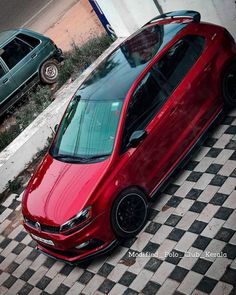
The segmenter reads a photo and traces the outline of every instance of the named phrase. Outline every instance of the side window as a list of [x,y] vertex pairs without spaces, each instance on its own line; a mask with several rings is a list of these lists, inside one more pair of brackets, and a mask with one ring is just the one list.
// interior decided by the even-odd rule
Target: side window
[[33,48],[34,48],[40,44],[40,40],[31,36],[21,33],[17,35],[17,39],[18,38],[23,41],[27,44]]
[[189,35],[184,37],[173,45],[155,65],[153,66],[153,70],[159,75],[163,75],[168,82],[169,86],[169,92],[171,93],[175,89],[195,63],[200,56],[204,48],[205,39],[202,37],[194,35]]
[[30,52],[32,48],[24,42],[16,38],[3,47],[3,52],[1,56],[4,61],[10,70],[12,68],[19,62]]
[[145,129],[148,124],[152,119],[161,107],[165,102],[168,97],[166,91],[162,89],[161,85],[161,81],[156,78],[150,70],[141,81],[134,92],[130,100],[130,102],[126,117],[125,126],[123,136],[122,149],[124,149],[127,144],[129,139],[131,135],[134,131],[139,130]]
[[5,74],[5,72],[2,66],[1,65],[0,63],[0,80]]

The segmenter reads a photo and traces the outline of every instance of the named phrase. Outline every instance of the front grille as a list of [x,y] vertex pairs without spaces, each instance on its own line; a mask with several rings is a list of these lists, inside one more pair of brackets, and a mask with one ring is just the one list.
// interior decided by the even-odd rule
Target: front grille
[[[41,224],[40,225],[41,229],[40,231],[42,232],[46,232],[55,234],[59,234],[60,231],[60,227],[53,226],[49,226]],[[36,225],[36,222],[33,221],[26,218],[25,219],[24,218],[25,222],[25,223],[31,227],[36,228],[34,229],[38,229]]]

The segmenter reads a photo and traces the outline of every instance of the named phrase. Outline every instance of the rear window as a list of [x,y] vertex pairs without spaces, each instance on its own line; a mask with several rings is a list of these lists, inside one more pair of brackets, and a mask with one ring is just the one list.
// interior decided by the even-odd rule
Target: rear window
[[40,44],[40,40],[31,36],[24,34],[20,33],[22,34],[18,34],[17,37],[28,44],[29,45],[34,48]]

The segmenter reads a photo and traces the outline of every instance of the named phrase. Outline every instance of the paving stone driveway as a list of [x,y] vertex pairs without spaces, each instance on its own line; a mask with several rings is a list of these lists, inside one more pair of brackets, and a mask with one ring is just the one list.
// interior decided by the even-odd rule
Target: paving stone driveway
[[[178,173],[165,190],[153,205],[147,225],[137,238],[125,242],[114,250],[110,256],[103,256],[79,267],[67,265],[49,258],[34,250],[35,243],[23,229],[21,222],[20,208],[21,196],[13,195],[6,200],[0,207],[0,294],[34,294],[131,294],[143,294],[147,295],[160,294],[186,294],[199,295],[208,294],[221,295],[236,294],[236,162],[236,111],[230,113],[218,127],[213,130],[208,138],[186,167]],[[129,253],[133,255],[138,257],[129,257]]]

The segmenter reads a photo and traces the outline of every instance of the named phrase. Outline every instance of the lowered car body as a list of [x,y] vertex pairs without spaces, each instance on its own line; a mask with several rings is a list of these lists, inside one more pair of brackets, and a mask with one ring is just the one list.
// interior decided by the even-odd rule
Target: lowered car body
[[221,113],[225,105],[233,107],[236,102],[234,87],[236,78],[235,43],[230,34],[222,27],[200,22],[200,14],[193,11],[181,11],[163,15],[151,21],[121,44],[118,48],[107,57],[79,88],[70,102],[58,128],[51,147],[31,179],[24,194],[22,205],[25,228],[38,243],[38,248],[48,255],[71,263],[111,249],[119,239],[135,236],[143,227],[147,219],[148,203],[168,177],[182,161]]

